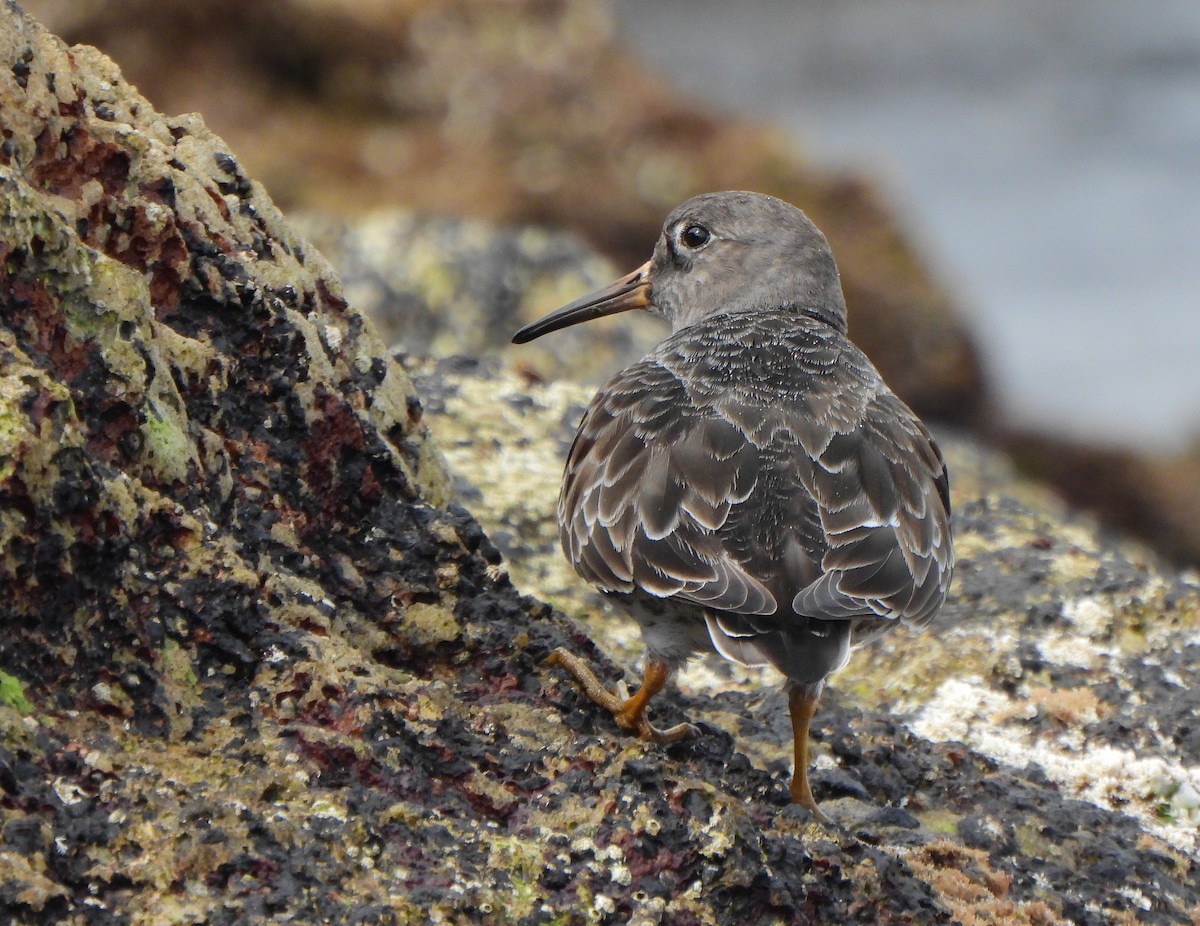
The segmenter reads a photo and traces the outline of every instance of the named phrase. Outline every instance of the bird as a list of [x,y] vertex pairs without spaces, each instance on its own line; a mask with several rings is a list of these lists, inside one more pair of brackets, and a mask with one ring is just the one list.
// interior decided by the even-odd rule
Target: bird
[[799,208],[764,193],[732,191],[695,195],[668,214],[650,260],[630,273],[518,330],[511,340],[519,345],[576,323],[631,310],[646,311],[669,322],[672,332],[649,353],[611,378],[590,400],[568,454],[557,509],[561,545],[575,572],[621,606],[639,624],[646,651],[641,686],[631,697],[622,682],[610,692],[581,657],[560,646],[547,659],[571,674],[588,698],[611,713],[620,729],[659,743],[674,743],[699,732],[688,722],[663,730],[650,723],[646,708],[691,656],[714,651],[734,663],[773,666],[783,674],[793,735],[792,801],[828,823],[814,798],[808,778],[810,725],[827,677],[847,664],[852,649],[903,623],[921,629],[935,618],[947,598],[954,565],[948,473],[942,453],[926,425],[885,383],[877,369],[847,335],[847,309],[837,266],[826,238]]

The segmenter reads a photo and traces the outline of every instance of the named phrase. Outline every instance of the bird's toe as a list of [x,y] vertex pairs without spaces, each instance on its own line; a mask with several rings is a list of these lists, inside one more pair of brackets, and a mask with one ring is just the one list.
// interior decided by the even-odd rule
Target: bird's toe
[[700,731],[699,727],[691,723],[684,722],[663,730],[655,727],[648,723],[644,724],[648,732],[643,732],[643,736],[660,744],[671,744],[681,742],[699,735]]

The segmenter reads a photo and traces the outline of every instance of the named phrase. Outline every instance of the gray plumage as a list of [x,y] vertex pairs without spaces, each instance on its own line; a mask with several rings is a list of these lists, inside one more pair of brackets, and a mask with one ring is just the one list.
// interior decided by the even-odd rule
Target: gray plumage
[[943,603],[951,570],[948,487],[944,464],[926,429],[886,387],[865,356],[830,324],[787,310],[715,314],[671,336],[646,358],[623,371],[602,388],[588,408],[569,456],[559,502],[560,537],[567,557],[583,577],[605,591],[671,596],[720,612],[711,626],[753,645],[761,634],[762,658],[800,682],[817,681],[785,654],[792,631],[812,632],[804,618],[851,621],[860,634],[897,618],[923,625]]
[[773,197],[741,192],[699,195],[669,215],[651,261],[606,290],[580,300],[519,332],[516,341],[611,311],[642,307],[670,321],[674,332],[644,358],[612,377],[590,402],[568,457],[558,507],[561,544],[582,578],[623,601],[642,625],[650,657],[674,668],[707,641],[726,657],[749,664],[771,663],[815,698],[825,677],[847,659],[849,647],[901,622],[924,626],[945,601],[953,566],[948,479],[942,456],[924,424],[891,392],[867,357],[847,338],[845,304],[834,259],[824,237],[801,211]]

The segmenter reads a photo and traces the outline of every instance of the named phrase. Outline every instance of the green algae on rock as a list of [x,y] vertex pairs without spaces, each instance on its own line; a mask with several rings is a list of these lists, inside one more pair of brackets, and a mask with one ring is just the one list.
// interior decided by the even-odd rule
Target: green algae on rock
[[23,714],[27,714],[33,712],[33,706],[26,698],[21,684],[15,677],[4,672],[0,672],[0,704]]

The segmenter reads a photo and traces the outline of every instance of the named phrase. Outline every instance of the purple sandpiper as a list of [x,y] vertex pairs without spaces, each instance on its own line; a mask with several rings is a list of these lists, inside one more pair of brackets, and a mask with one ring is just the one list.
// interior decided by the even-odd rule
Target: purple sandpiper
[[631,273],[519,330],[512,340],[520,344],[574,323],[637,308],[666,318],[673,332],[641,360],[618,373],[591,399],[567,459],[558,506],[561,545],[578,574],[625,607],[640,625],[647,653],[640,690],[609,692],[581,659],[560,647],[550,660],[568,670],[592,700],[612,713],[620,728],[662,743],[682,739],[695,729],[686,723],[661,731],[646,718],[646,705],[692,654],[713,649],[736,663],[774,666],[784,674],[794,737],[793,799],[823,821],[808,782],[808,728],[826,677],[846,663],[851,649],[901,622],[919,627],[934,619],[946,597],[953,567],[948,475],[942,455],[926,427],[892,391],[847,334],[846,307],[836,264],[824,236],[799,209],[773,197],[745,191],[694,196],[668,216],[650,261]]

